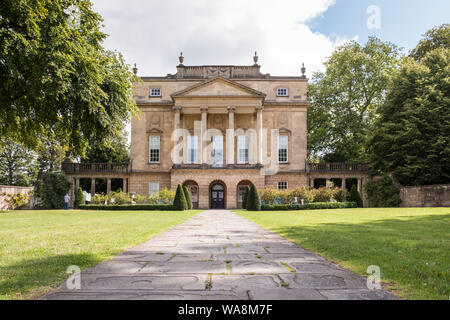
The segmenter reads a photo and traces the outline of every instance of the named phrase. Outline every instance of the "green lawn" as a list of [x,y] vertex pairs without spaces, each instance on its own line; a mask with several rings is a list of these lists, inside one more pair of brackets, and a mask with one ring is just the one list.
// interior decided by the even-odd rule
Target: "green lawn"
[[141,243],[199,213],[201,211],[171,212],[138,212],[54,211],[16,211],[12,212],[0,212],[0,299],[29,299],[36,298],[44,294],[63,281],[69,276],[65,273],[68,266],[77,265],[83,270],[113,257],[126,249]]
[[270,230],[274,231],[306,248],[316,252],[348,269],[364,275],[369,265],[378,265],[381,269],[384,286],[398,296],[409,299],[449,299],[450,293],[450,208],[397,208],[395,209],[355,209],[277,212],[249,212],[240,210],[236,212]]

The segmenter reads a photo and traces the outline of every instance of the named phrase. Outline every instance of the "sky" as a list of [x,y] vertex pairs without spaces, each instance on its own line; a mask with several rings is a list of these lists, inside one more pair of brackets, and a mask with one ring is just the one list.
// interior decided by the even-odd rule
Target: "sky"
[[363,44],[371,34],[385,41],[391,41],[404,48],[405,53],[414,48],[424,32],[435,26],[450,22],[450,1],[446,0],[295,0],[153,0],[92,0],[95,9],[104,19],[104,32],[109,34],[104,47],[122,52],[129,65],[137,64],[140,76],[163,76],[176,73],[176,67],[181,50],[185,58],[184,65],[252,65],[254,52],[258,51],[261,72],[279,76],[291,76],[300,75],[301,64],[305,63],[308,77],[314,71],[323,70],[323,63],[336,47],[353,39]]

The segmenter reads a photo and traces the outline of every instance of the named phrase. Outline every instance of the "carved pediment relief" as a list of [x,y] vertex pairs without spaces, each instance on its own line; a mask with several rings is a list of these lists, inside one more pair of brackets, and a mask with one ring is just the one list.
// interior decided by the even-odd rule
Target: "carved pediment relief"
[[232,96],[265,97],[265,94],[261,92],[246,86],[224,78],[220,77],[216,77],[216,78],[205,81],[183,90],[176,93],[172,95],[173,98],[182,97],[215,96]]
[[163,130],[162,130],[158,128],[151,128],[147,130],[147,134],[163,135],[161,134],[163,134]]

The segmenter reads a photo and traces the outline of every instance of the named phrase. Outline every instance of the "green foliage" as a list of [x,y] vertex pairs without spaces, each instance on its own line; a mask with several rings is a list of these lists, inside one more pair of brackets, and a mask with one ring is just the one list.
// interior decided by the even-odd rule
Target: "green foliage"
[[[102,24],[102,17],[92,10],[92,3],[87,0],[2,0],[0,7],[0,55],[2,59],[0,66],[0,136],[9,136],[14,135],[16,140],[33,149],[39,146],[41,136],[45,136],[51,131],[57,134],[59,141],[68,147],[74,154],[81,155],[88,141],[102,140],[106,137],[119,134],[132,114],[138,111],[132,96],[132,82],[133,74],[121,55],[115,52],[105,50],[102,45],[107,36],[100,31]],[[69,9],[72,5],[79,8],[79,24],[72,24]]]
[[37,171],[35,168],[35,155],[29,150],[22,145],[15,142],[11,139],[0,139],[0,185],[17,186],[31,186],[35,181],[37,175]]
[[176,210],[183,211],[188,209],[186,199],[184,194],[183,189],[181,185],[178,185],[175,196],[173,205]]
[[372,128],[378,106],[383,102],[389,75],[393,72],[398,64],[399,50],[394,44],[371,37],[364,46],[355,41],[347,43],[339,47],[325,63],[326,72],[315,73],[311,82],[308,87],[308,97],[312,105],[308,110],[308,156],[309,160],[320,159],[330,162],[366,161],[365,144],[366,133]]
[[266,205],[262,205],[262,211],[280,211],[303,210],[307,210],[334,209],[357,208],[357,202],[326,202],[324,203],[311,203],[303,205],[297,204],[288,204]]
[[101,205],[105,205],[103,204],[107,203],[107,195],[101,194],[95,194],[95,195],[91,197],[91,204]]
[[313,192],[309,187],[305,186],[301,187],[299,187],[293,190],[292,193],[292,197],[297,197],[298,202],[301,203],[302,198],[304,201],[304,203],[310,203],[314,201],[314,196]]
[[24,206],[27,205],[30,199],[30,194],[28,193],[24,193],[10,194],[4,193],[3,195],[5,198],[5,200],[8,205],[8,210],[14,210],[19,209]]
[[312,189],[312,193],[314,198],[313,202],[328,202],[332,201],[333,197],[333,189],[331,189],[327,187],[321,187],[323,188],[316,189]]
[[397,207],[401,204],[400,191],[394,184],[392,180],[388,175],[384,175],[384,176],[378,179],[369,179],[365,186],[368,198],[369,207]]
[[343,202],[347,201],[349,196],[349,192],[345,189],[341,188],[336,188],[334,189],[333,190],[333,199],[337,201],[338,202]]
[[187,187],[185,186],[184,185],[183,190],[186,199],[187,207],[188,210],[191,210],[193,207],[191,196],[189,191]]
[[368,149],[370,156],[370,162],[375,174],[394,172],[401,185],[413,186],[450,183],[450,68],[450,49],[439,48],[427,53],[420,61],[416,61],[411,58],[405,58],[399,70],[393,74],[386,100],[379,110],[380,115],[376,122],[375,128],[368,141]]
[[350,190],[350,193],[348,199],[351,202],[353,202],[357,204],[357,207],[363,208],[363,202],[360,194],[358,191],[356,186],[354,185],[353,185]]
[[70,184],[67,179],[64,173],[54,172],[56,173],[45,173],[38,181],[35,188],[35,194],[39,201],[37,207],[41,209],[62,209],[64,206],[64,197],[68,192],[70,188]]
[[117,192],[112,192],[106,196],[108,204],[122,205],[123,204],[131,204],[131,196],[128,194],[121,191],[115,191]]
[[261,200],[266,204],[273,204],[275,201],[279,196],[279,191],[276,189],[269,187],[267,187],[261,191],[260,196]]
[[418,61],[425,57],[428,53],[436,49],[441,48],[450,49],[450,24],[446,23],[438,27],[436,27],[428,31],[423,35],[424,37],[419,43],[412,51],[410,55],[413,58]]
[[81,188],[78,188],[75,194],[74,205],[75,208],[79,208],[81,205],[85,205],[86,204],[85,197]]
[[109,211],[174,211],[178,210],[173,205],[141,204],[133,205],[128,204],[124,205],[81,205],[79,209],[86,210]]
[[96,141],[92,143],[88,146],[86,150],[85,155],[81,160],[82,163],[130,163],[129,149],[127,141],[127,133],[124,129],[121,134],[107,137],[102,141]]
[[245,209],[246,209],[248,199],[250,188],[247,187],[245,190],[243,198],[242,208]]
[[261,211],[261,202],[259,194],[255,186],[253,185],[252,185],[249,192],[248,200],[247,204],[246,209],[250,211]]

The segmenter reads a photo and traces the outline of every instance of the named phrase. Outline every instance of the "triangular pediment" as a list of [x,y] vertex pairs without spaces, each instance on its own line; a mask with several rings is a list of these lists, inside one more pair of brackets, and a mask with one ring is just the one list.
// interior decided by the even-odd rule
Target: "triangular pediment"
[[216,96],[221,97],[225,96],[260,97],[265,97],[265,94],[249,87],[221,77],[217,77],[206,81],[187,88],[172,95],[173,98],[182,97],[211,97]]

